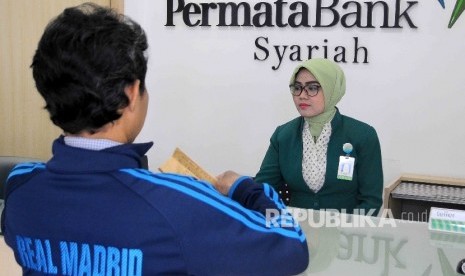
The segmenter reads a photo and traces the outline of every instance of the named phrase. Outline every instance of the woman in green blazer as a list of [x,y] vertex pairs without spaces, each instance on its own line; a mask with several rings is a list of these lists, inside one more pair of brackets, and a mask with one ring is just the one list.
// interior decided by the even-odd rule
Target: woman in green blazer
[[255,181],[271,184],[276,189],[280,189],[286,184],[290,194],[289,206],[311,209],[336,209],[342,212],[375,215],[379,212],[382,203],[383,177],[380,145],[375,129],[368,124],[340,114],[336,106],[345,92],[345,77],[343,71],[336,63],[326,59],[311,59],[297,66],[290,79],[290,90],[296,107],[300,116],[278,127],[271,137],[269,146]]

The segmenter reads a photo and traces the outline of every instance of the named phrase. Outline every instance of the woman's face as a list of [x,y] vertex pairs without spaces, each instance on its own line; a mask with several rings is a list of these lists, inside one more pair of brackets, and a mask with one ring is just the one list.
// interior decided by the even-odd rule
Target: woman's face
[[[318,92],[315,96],[311,97],[306,93],[305,88],[299,96],[292,96],[297,110],[301,116],[306,117],[313,117],[322,113],[323,113],[325,107],[324,100],[324,96],[323,91],[321,85]],[[317,83],[319,86],[319,83],[313,75],[306,69],[302,69],[297,73],[295,80],[295,84],[302,86],[312,83]]]

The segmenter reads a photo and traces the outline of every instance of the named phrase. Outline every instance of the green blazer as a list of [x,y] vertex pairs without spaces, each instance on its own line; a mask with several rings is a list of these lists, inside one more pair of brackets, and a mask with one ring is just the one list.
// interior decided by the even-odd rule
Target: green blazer
[[[304,124],[304,117],[298,117],[283,125],[277,127],[270,140],[270,144],[259,171],[254,179],[258,182],[267,183],[277,189],[287,182],[290,193],[290,206],[308,209],[337,209],[349,213],[353,213],[355,209],[364,209],[366,215],[370,209],[375,209],[375,216],[378,212],[382,204],[383,176],[380,145],[377,134],[374,128],[367,124],[349,117],[342,115],[337,111],[335,117],[331,120],[332,131],[327,150],[327,162],[325,182],[322,188],[316,194],[309,189],[302,175],[302,152],[303,148],[302,137],[302,132]],[[337,179],[337,174],[340,156],[344,156],[343,147],[344,142],[353,144],[353,150],[350,156],[355,158],[355,167],[352,181]]]

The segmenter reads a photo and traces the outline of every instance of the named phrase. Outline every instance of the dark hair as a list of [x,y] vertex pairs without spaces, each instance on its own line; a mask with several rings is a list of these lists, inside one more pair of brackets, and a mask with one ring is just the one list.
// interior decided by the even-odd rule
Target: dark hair
[[65,9],[62,13],[48,24],[40,40],[31,65],[36,86],[46,103],[45,107],[48,111],[52,122],[68,133],[74,134],[84,131],[93,132],[104,125],[121,117],[119,110],[127,106],[129,102],[124,90],[126,86],[132,84],[136,79],[140,80],[140,94],[145,93],[145,77],[147,69],[147,58],[144,54],[148,47],[146,35],[140,25],[129,18],[114,11],[91,3],[86,3],[79,6]]

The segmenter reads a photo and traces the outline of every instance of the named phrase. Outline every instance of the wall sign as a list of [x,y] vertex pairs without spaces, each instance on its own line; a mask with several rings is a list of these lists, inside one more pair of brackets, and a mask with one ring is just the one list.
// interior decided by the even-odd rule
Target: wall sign
[[165,26],[172,27],[182,25],[192,28],[207,28],[216,27],[226,31],[232,28],[284,28],[303,29],[309,33],[308,44],[275,44],[272,37],[265,35],[259,36],[254,40],[253,59],[260,62],[265,62],[272,56],[279,61],[271,66],[271,70],[278,70],[284,60],[295,61],[301,61],[317,57],[330,58],[337,62],[360,64],[370,64],[369,46],[363,46],[363,38],[358,35],[351,38],[337,41],[331,41],[326,38],[319,40],[312,39],[311,34],[313,29],[325,29],[329,31],[339,28],[355,30],[360,29],[376,30],[403,29],[418,29],[414,14],[418,1],[369,1],[361,3],[356,1],[348,1],[344,2],[337,0],[326,1],[322,0],[310,1],[287,1],[279,0],[272,2],[258,2],[254,4],[246,2],[208,2],[197,3],[180,0],[168,0],[167,5]]

